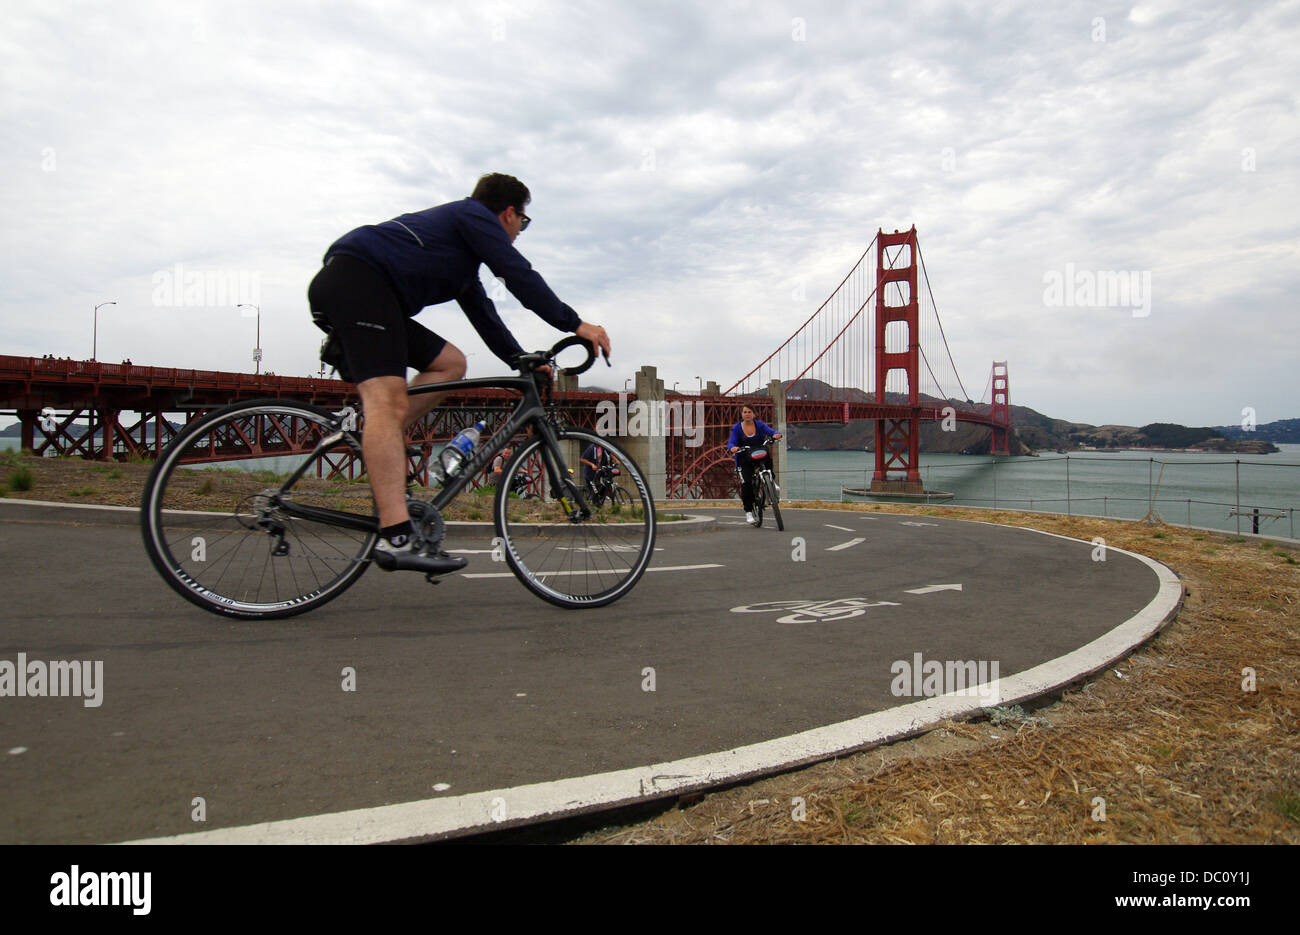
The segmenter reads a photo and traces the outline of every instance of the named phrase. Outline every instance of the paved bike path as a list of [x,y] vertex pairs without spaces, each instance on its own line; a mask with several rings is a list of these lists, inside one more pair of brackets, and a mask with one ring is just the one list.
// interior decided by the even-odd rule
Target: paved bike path
[[[1166,568],[1135,556],[1029,530],[926,517],[789,509],[785,532],[746,527],[736,511],[690,511],[717,519],[710,532],[661,535],[651,570],[629,596],[606,609],[565,611],[534,598],[490,556],[491,531],[453,530],[447,546],[472,551],[468,573],[431,587],[420,576],[369,572],[337,601],[301,617],[279,622],[231,622],[190,606],[167,588],[152,570],[134,526],[88,523],[73,511],[51,511],[57,522],[6,519],[0,512],[0,555],[9,571],[0,662],[102,662],[98,706],[81,697],[0,697],[0,755],[4,755],[0,842],[107,842],[182,836],[179,840],[368,841],[445,835],[682,790],[820,757],[914,730],[989,697],[933,698],[923,679],[927,662],[996,664],[1006,701],[1099,668],[1153,631],[1174,612],[1182,591]],[[913,695],[899,695],[901,671],[914,669]]]

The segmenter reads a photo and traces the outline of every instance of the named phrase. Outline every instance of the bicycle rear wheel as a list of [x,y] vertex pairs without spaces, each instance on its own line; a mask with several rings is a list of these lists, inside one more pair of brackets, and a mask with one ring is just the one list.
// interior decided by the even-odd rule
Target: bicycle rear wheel
[[766,498],[770,504],[773,516],[779,531],[784,531],[784,525],[779,506],[779,498],[775,486],[773,478],[769,475],[763,476],[763,486],[765,490]]
[[[197,606],[220,615],[247,619],[288,617],[315,608],[338,596],[365,571],[378,531],[355,529],[289,516],[276,498],[291,500],[295,505],[345,511],[370,520],[376,513],[367,481],[325,478],[331,469],[344,469],[360,479],[363,469],[353,435],[340,437],[315,464],[313,450],[323,438],[338,433],[328,410],[273,399],[232,404],[187,426],[160,455],[146,483],[141,516],[143,539],[151,560],[168,585]],[[308,469],[286,492],[283,484],[305,463]]]
[[599,443],[623,464],[623,479],[629,486],[626,502],[616,496],[607,500],[584,521],[571,520],[560,496],[573,505],[568,492],[547,489],[541,499],[525,500],[507,495],[511,478],[522,472],[550,481],[543,461],[544,441],[535,437],[520,448],[507,466],[493,506],[496,529],[503,542],[504,558],[513,572],[528,589],[546,601],[567,608],[605,606],[626,594],[641,577],[653,556],[656,528],[653,497],[644,478],[632,458],[608,439],[586,430],[567,430],[559,433],[560,448],[565,454],[564,471],[590,443]]

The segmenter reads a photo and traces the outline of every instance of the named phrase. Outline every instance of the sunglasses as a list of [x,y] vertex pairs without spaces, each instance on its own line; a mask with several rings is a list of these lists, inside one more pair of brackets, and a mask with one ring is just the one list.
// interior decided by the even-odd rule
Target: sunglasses
[[531,218],[518,209],[516,207],[516,212],[522,223],[520,229],[521,232],[527,229],[531,222]]

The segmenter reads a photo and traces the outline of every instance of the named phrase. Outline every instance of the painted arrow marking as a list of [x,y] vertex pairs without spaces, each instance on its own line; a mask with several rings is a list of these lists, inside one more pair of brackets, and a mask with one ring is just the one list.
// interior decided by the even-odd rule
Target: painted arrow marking
[[907,590],[905,593],[921,595],[936,592],[952,590],[959,591],[963,591],[963,585],[959,583],[955,584],[945,584],[933,585],[920,588]]
[[866,538],[858,537],[835,546],[829,547],[825,550],[832,551],[846,549],[862,543],[866,541]]
[[936,528],[939,524],[928,523],[912,521],[902,521],[900,525],[916,527],[935,526]]

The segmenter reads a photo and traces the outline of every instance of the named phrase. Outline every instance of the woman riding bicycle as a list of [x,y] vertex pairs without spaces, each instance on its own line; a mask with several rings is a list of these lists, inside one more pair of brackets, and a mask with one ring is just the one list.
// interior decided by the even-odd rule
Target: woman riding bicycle
[[746,521],[752,525],[755,521],[753,510],[754,497],[753,490],[753,479],[756,467],[750,456],[750,451],[763,446],[767,439],[780,439],[782,435],[760,420],[757,420],[755,410],[747,405],[741,409],[742,420],[732,427],[728,444],[730,451],[735,457],[738,472],[741,479],[741,497],[746,516]]

